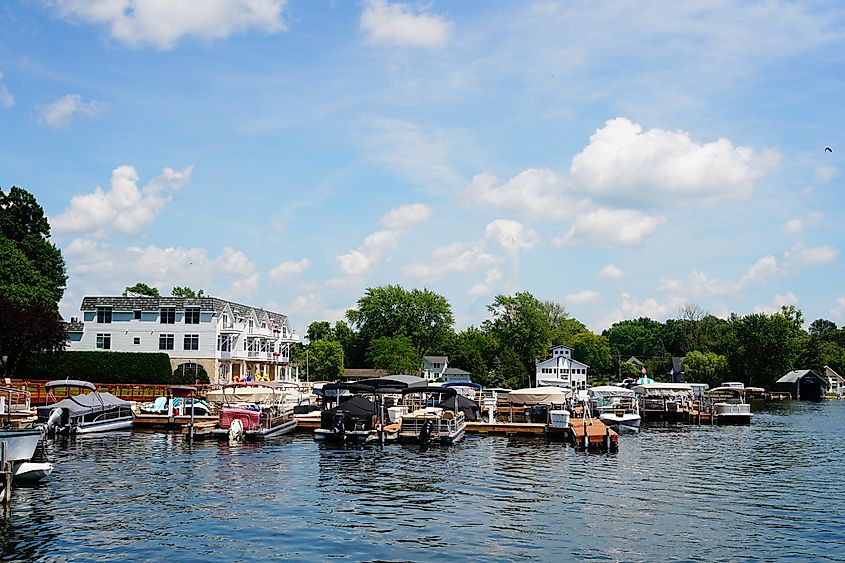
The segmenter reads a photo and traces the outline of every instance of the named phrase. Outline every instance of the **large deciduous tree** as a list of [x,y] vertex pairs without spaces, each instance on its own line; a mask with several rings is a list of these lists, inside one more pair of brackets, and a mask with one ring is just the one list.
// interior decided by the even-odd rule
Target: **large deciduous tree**
[[410,338],[404,336],[386,337],[377,338],[371,341],[368,353],[371,362],[374,367],[385,370],[392,374],[415,374],[419,372],[422,362],[422,358],[417,352]]
[[346,315],[351,324],[358,330],[364,349],[368,349],[373,341],[379,338],[403,336],[409,339],[417,355],[421,357],[431,352],[441,350],[453,329],[454,319],[449,302],[443,297],[426,289],[407,291],[398,285],[389,285],[370,289],[357,301],[357,308],[348,310]]
[[524,373],[535,373],[536,361],[547,356],[551,345],[551,329],[548,310],[545,305],[528,292],[521,292],[511,296],[497,295],[493,303],[487,307],[493,318],[484,322],[483,326],[486,331],[495,337],[501,347],[509,347],[519,359]]
[[613,375],[614,363],[609,344],[606,337],[587,331],[577,333],[569,338],[567,345],[573,349],[573,358],[590,366],[588,372],[591,377],[599,377],[604,378]]
[[688,381],[703,383],[707,383],[711,388],[719,386],[726,379],[729,374],[728,359],[724,356],[710,352],[690,351],[684,358],[682,363],[685,376]]
[[58,303],[64,292],[66,281],[65,265],[59,249],[49,241],[50,228],[42,209],[31,193],[14,186],[7,194],[0,188],[0,336],[0,366],[6,375],[14,375],[17,367],[26,356],[32,352],[62,350],[66,343],[66,332],[58,310]]

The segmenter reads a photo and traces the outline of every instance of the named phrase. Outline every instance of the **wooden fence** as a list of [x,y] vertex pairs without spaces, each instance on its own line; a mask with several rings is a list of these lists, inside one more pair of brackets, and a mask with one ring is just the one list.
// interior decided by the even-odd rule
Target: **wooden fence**
[[[103,383],[97,384],[97,391],[110,393],[120,399],[142,403],[154,401],[157,397],[169,395],[170,384],[127,384]],[[31,405],[43,405],[49,402],[44,385],[48,380],[30,380],[14,379],[10,381],[11,386],[20,389],[24,389],[31,392]],[[55,388],[52,392],[54,397],[59,400],[68,396],[68,388]],[[194,385],[197,390],[197,397],[204,397],[210,385]],[[78,390],[71,393],[77,394]]]

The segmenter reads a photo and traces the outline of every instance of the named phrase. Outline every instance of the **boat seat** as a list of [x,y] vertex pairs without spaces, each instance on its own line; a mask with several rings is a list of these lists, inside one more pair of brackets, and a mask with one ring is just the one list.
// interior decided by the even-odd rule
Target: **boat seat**
[[451,411],[444,411],[442,415],[442,418],[446,420],[450,420],[454,418],[455,414]]

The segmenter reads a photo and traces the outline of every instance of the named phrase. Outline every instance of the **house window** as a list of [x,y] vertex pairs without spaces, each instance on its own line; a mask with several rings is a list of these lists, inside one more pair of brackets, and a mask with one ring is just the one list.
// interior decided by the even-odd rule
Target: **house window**
[[231,338],[227,335],[219,335],[218,338],[217,349],[220,351],[231,351]]
[[161,334],[159,338],[159,350],[174,350],[174,334]]
[[140,337],[133,337],[133,344],[135,345],[139,345],[141,344],[141,340]]
[[224,313],[223,315],[222,313],[222,323],[224,328],[228,328],[229,326],[229,319],[228,314]]
[[184,334],[183,350],[198,350],[199,346],[199,334]]
[[112,322],[112,312],[111,308],[107,307],[97,307],[97,323],[108,324]]
[[134,310],[134,320],[141,320],[141,316],[142,312],[141,310]]
[[160,320],[161,324],[175,324],[175,308],[169,307],[165,307],[160,309]]
[[110,334],[98,333],[96,337],[96,348],[99,349],[109,350],[111,348],[110,343],[111,345],[111,338]]
[[185,324],[200,324],[200,308],[185,308]]
[[254,321],[253,319],[249,319],[248,324],[249,332],[252,332],[254,327]]
[[265,329],[267,328],[267,324],[266,322],[262,322],[261,324],[261,328]]

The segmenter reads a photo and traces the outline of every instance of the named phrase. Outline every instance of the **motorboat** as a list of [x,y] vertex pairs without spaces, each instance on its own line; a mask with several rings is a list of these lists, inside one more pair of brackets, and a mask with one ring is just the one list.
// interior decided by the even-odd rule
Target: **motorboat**
[[[37,422],[42,425],[49,434],[78,434],[127,429],[132,427],[135,415],[130,402],[120,399],[109,393],[97,391],[95,385],[89,382],[78,380],[54,380],[44,385],[48,398],[53,403],[37,408]],[[63,388],[67,390],[67,398],[58,401],[56,390]],[[70,395],[70,389],[79,389],[80,393],[76,395]],[[85,389],[89,393],[81,393]]]
[[626,388],[608,385],[593,387],[587,390],[592,403],[593,411],[604,424],[620,432],[638,432],[641,421],[638,402],[634,391]]
[[144,414],[159,415],[188,416],[193,412],[193,416],[211,416],[212,412],[211,407],[204,401],[197,399],[182,397],[174,397],[170,398],[161,396],[154,401],[140,406],[140,412]]
[[6,443],[6,459],[11,465],[13,479],[17,482],[32,482],[40,480],[49,475],[53,469],[53,464],[48,462],[43,455],[43,446],[39,453],[39,447],[44,433],[41,428],[7,428],[0,431],[0,442]]
[[429,387],[426,383],[407,387],[402,392],[403,399],[409,395],[415,394],[423,398],[435,394],[447,396],[434,406],[421,406],[401,417],[398,437],[399,443],[416,443],[422,445],[436,444],[445,445],[454,444],[463,438],[466,426],[466,416],[465,411],[460,405],[457,392],[454,388],[444,387]]
[[753,416],[751,409],[751,405],[745,401],[745,388],[741,387],[727,386],[723,386],[712,389],[705,394],[713,401],[713,419],[716,424],[749,424]]
[[350,396],[335,406],[321,412],[320,427],[314,430],[314,437],[315,441],[337,444],[362,444],[379,439],[377,432],[379,423],[378,414],[379,405],[364,396]]
[[657,419],[668,420],[680,420],[684,418],[695,398],[693,387],[689,384],[675,383],[642,383],[633,387],[639,402],[639,415],[646,420],[653,420]]
[[255,440],[284,435],[293,432],[297,424],[297,420],[293,416],[292,406],[285,403],[285,385],[281,382],[244,382],[223,386],[219,389],[209,391],[207,395],[208,402],[220,404],[220,415],[218,427],[211,432],[215,436],[232,440]]

